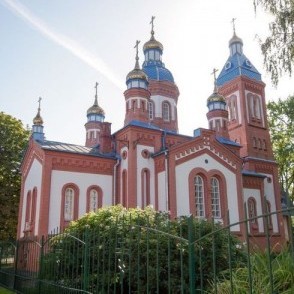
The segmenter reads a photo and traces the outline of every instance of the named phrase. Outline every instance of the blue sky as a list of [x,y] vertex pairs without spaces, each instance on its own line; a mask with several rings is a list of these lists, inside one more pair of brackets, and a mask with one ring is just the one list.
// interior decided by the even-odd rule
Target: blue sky
[[84,145],[85,137],[86,110],[94,103],[94,83],[99,81],[98,98],[99,103],[106,113],[106,121],[112,122],[112,132],[123,126],[125,106],[124,102],[125,78],[129,71],[133,69],[135,61],[135,41],[140,40],[140,64],[143,60],[142,46],[150,37],[150,16],[155,15],[155,37],[164,45],[163,60],[167,68],[171,70],[181,93],[178,102],[178,116],[180,133],[192,135],[194,128],[207,127],[206,112],[206,100],[213,90],[213,77],[211,73],[213,68],[221,69],[229,55],[228,42],[232,35],[231,19],[236,17],[236,29],[238,36],[243,39],[245,54],[262,74],[263,80],[267,85],[266,90],[266,100],[276,100],[294,93],[294,83],[287,77],[282,79],[277,89],[272,88],[269,77],[265,72],[256,34],[262,37],[266,36],[270,18],[260,8],[255,16],[252,0],[208,0],[204,1],[186,0],[123,0],[52,0],[48,1],[40,0],[17,1],[13,0],[0,0],[0,110],[21,120],[26,125],[31,125],[38,106],[38,96],[42,97],[41,114],[44,121],[44,130],[47,139]]

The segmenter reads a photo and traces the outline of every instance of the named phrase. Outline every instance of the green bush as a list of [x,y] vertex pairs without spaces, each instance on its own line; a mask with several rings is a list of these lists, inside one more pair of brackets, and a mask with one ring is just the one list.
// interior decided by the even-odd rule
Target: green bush
[[[284,250],[277,255],[273,254],[271,263],[272,273],[272,281],[273,293],[286,294],[290,294],[294,293],[294,262],[293,257],[288,250]],[[251,272],[252,282],[251,286],[254,293],[272,293],[271,288],[271,281],[269,268],[270,264],[268,255],[265,253],[254,253],[251,257]],[[248,267],[240,267],[233,272],[232,278],[233,292],[236,293],[245,294],[249,293],[250,285]],[[221,279],[217,284],[218,294],[227,294],[231,293],[231,282],[227,279]]]
[[[70,225],[63,234],[53,237],[50,242],[51,248],[43,260],[41,275],[42,279],[50,280],[67,287],[87,289],[95,293],[99,291],[111,292],[120,289],[130,292],[156,292],[165,293],[170,289],[174,293],[189,291],[189,258],[193,258],[195,271],[202,273],[196,276],[196,287],[208,287],[208,281],[214,278],[214,274],[218,274],[228,268],[228,242],[230,238],[232,255],[231,266],[238,267],[244,263],[244,255],[239,248],[237,240],[228,234],[227,230],[221,230],[220,225],[205,221],[201,221],[186,217],[170,220],[168,213],[158,212],[149,207],[144,210],[138,209],[126,209],[121,206],[111,206],[113,207],[99,209],[96,213],[90,213]],[[189,229],[193,240],[201,238],[200,242],[195,242],[192,246],[193,256],[189,255],[188,237]]]

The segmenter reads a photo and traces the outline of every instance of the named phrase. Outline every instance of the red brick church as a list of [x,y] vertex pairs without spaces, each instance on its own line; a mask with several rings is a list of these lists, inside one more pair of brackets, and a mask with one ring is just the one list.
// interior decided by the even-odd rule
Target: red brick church
[[[151,38],[143,45],[144,61],[139,64],[139,41],[136,45],[135,67],[126,75],[125,106],[125,119],[120,129],[112,134],[110,122],[105,121],[106,115],[98,103],[97,86],[93,105],[87,110],[85,128],[85,146],[47,140],[44,134],[44,123],[41,117],[39,104],[38,112],[33,121],[32,135],[22,163],[22,183],[18,227],[18,238],[26,236],[40,236],[48,233],[57,228],[64,228],[72,221],[90,211],[94,211],[100,207],[121,204],[126,207],[142,207],[152,205],[156,210],[169,211],[172,217],[192,214],[199,218],[212,219],[226,225],[228,221],[226,215],[229,210],[231,224],[245,219],[244,203],[247,208],[247,217],[252,218],[265,213],[282,209],[277,165],[273,156],[267,121],[264,84],[258,71],[243,52],[243,42],[234,32],[229,44],[229,56],[215,81],[213,92],[203,103],[207,104],[208,129],[195,129],[193,137],[179,134],[177,105],[179,97],[179,90],[172,74],[163,62],[163,46],[155,37],[152,18]],[[287,224],[281,215],[272,215],[269,220],[271,241],[283,243],[287,238]],[[250,220],[250,234],[261,246],[265,241],[265,224],[263,218]],[[231,228],[242,239],[245,234],[245,224],[238,224]]]

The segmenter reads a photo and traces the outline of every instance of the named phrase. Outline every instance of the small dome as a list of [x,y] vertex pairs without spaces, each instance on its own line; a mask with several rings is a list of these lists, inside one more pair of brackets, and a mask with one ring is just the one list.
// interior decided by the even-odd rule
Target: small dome
[[41,118],[39,111],[36,116],[33,120],[33,124],[36,125],[43,125],[43,121],[42,116]]
[[104,111],[99,105],[95,104],[94,105],[90,107],[87,111],[87,115],[92,114],[97,114],[105,116],[105,112]]
[[231,38],[229,42],[229,46],[230,46],[235,43],[241,43],[243,46],[243,42],[242,39],[237,36],[235,32],[232,38]]
[[145,43],[143,47],[143,50],[144,52],[149,49],[161,49],[159,50],[163,51],[163,46],[160,42],[155,39],[153,35],[152,35],[150,40]]
[[134,68],[133,70],[129,72],[126,78],[126,82],[127,81],[131,79],[139,79],[146,80],[147,82],[148,78],[144,71],[139,68]]
[[225,97],[220,94],[216,92],[215,92],[209,96],[207,100],[207,103],[214,102],[226,102]]

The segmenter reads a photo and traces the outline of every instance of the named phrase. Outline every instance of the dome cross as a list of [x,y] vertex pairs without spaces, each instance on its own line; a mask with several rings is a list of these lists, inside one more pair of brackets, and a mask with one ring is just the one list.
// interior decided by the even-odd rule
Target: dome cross
[[235,28],[235,24],[236,18],[232,18],[232,22],[231,20],[233,27],[233,32],[235,36],[236,33]]
[[218,72],[218,69],[214,68],[212,73],[210,73],[214,75],[214,93],[217,93],[216,78],[216,72]]
[[154,34],[154,22],[155,16],[152,16],[151,19],[150,23],[151,25],[151,33],[153,37]]
[[140,42],[138,39],[136,42],[136,45],[133,47],[136,48],[136,60],[135,69],[140,69],[139,63],[138,60],[139,62],[138,50],[138,46]]

